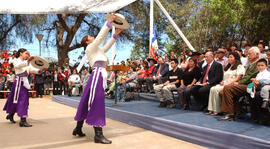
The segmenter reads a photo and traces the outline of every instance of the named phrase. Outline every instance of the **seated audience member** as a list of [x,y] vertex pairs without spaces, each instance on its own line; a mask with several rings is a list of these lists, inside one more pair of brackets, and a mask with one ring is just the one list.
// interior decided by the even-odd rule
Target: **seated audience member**
[[243,57],[242,50],[240,49],[238,50],[237,51],[238,55],[239,53],[240,59],[240,60],[242,64],[244,67],[245,68],[246,68],[248,64],[248,60],[247,57]]
[[[78,76],[77,71],[75,68],[73,71],[73,74],[69,76],[68,83],[68,88],[69,86],[68,92],[68,96],[75,95],[79,96],[80,95],[79,92],[80,83],[81,81],[79,75]],[[73,93],[73,88],[75,88],[75,90]]]
[[183,52],[180,56],[180,64],[179,65],[182,70],[185,70],[186,69],[188,65],[188,61],[185,55],[184,54]]
[[228,57],[229,64],[225,67],[224,71],[223,81],[221,81],[219,85],[214,86],[210,89],[210,93],[209,97],[208,108],[209,112],[205,113],[207,114],[216,115],[221,112],[221,99],[219,95],[219,93],[223,88],[226,85],[236,82],[238,82],[245,73],[245,69],[243,65],[241,63],[238,53],[234,52],[233,52],[229,54],[229,59]]
[[171,91],[174,90],[176,90],[180,85],[180,83],[182,72],[180,68],[178,68],[178,61],[177,59],[173,59],[172,58],[171,63],[172,70],[169,71],[169,79],[165,83],[154,86],[154,89],[157,96],[160,101],[160,103],[159,107],[163,107],[172,108],[175,106],[173,98]]
[[9,56],[6,49],[3,49],[2,53],[1,51],[1,56],[3,59],[7,59]]
[[182,105],[182,110],[186,110],[189,109],[188,100],[185,98],[190,96],[190,90],[193,85],[198,81],[201,76],[201,72],[199,66],[197,66],[197,63],[196,59],[190,58],[188,62],[188,68],[185,69],[182,76],[181,80],[180,84],[181,83],[180,87],[177,89],[178,93],[179,100]]
[[257,69],[259,73],[257,74],[256,78],[251,78],[251,80],[252,82],[248,84],[247,89],[247,93],[249,93],[252,98],[254,98],[255,92],[255,88],[261,88],[261,94],[263,99],[268,101],[269,93],[267,89],[264,89],[264,86],[270,84],[270,72],[266,69],[268,68],[267,61],[263,58],[257,61]]
[[6,58],[2,64],[5,69],[8,68],[9,64],[9,60],[7,59]]
[[[149,58],[147,59],[150,64],[149,68],[147,70],[145,75],[143,76],[145,77],[138,78],[139,89],[140,88],[142,88],[142,85],[146,82],[148,82],[153,79],[153,74],[156,69],[155,64],[156,64],[156,60],[152,58]],[[153,86],[148,86],[150,85],[146,84],[147,91],[152,92],[150,93],[154,93]]]
[[[107,87],[107,89],[105,89],[107,97],[109,98],[113,98],[115,94],[115,79],[112,79],[112,83],[111,81]],[[121,79],[123,75],[122,72],[117,72],[116,75],[116,81],[120,86]]]
[[[124,101],[124,93],[119,91],[124,91],[124,86],[125,78],[127,77],[128,73],[127,71],[122,71],[124,72],[120,72],[120,73],[116,75],[118,76],[116,82],[117,80],[117,90],[116,99],[119,101]],[[116,84],[111,84],[114,85]]]
[[210,88],[218,84],[222,81],[223,77],[223,69],[221,64],[215,61],[214,62],[214,57],[213,52],[207,52],[205,55],[205,60],[207,64],[204,68],[203,66],[203,73],[201,77],[194,87],[193,85],[193,87],[190,90],[192,96],[193,94],[194,98],[201,107],[200,110],[206,110],[207,105],[208,103]]
[[241,114],[241,108],[238,102],[235,101],[235,98],[239,98],[247,94],[246,90],[247,84],[248,84],[252,81],[250,79],[255,77],[258,73],[258,71],[256,68],[256,62],[258,61],[260,53],[260,50],[257,48],[259,47],[251,47],[248,52],[248,56],[249,66],[247,67],[245,75],[237,82],[232,83],[234,84],[225,85],[223,89],[219,94],[221,95],[222,99],[221,111],[225,113],[228,113],[223,117],[222,117],[217,120],[228,121],[234,120],[238,117],[235,117],[235,114]]
[[[127,90],[128,91],[133,91],[133,90],[136,86],[137,82],[136,77],[137,79],[137,74],[135,66],[131,66],[133,67],[130,67],[130,71],[128,75],[127,73],[127,76],[122,78],[121,85],[120,85],[116,88],[118,89],[117,92],[118,96],[116,97],[119,97],[118,100],[119,98],[121,102],[125,102],[125,98]],[[120,94],[121,96],[123,98],[121,98],[120,99]]]
[[166,82],[168,79],[168,77],[169,67],[167,63],[164,63],[163,59],[164,58],[160,57],[158,59],[158,65],[157,65],[155,70],[153,74],[153,77],[148,77],[150,78],[146,79],[146,83],[150,90],[150,92],[153,92],[154,91],[153,86],[154,83],[158,84],[162,84]]
[[170,53],[170,59],[177,59],[177,55],[175,55],[175,54],[172,50]]
[[15,82],[15,77],[16,77],[13,71],[9,71],[9,74],[7,76],[7,90],[11,90],[11,88],[13,84],[14,80]]
[[237,44],[236,43],[232,43],[230,47],[231,52],[236,52],[238,48],[237,49]]
[[257,69],[259,72],[256,77],[257,78],[252,78],[252,83],[248,84],[247,88],[247,92],[250,94],[251,98],[254,98],[255,96],[255,92],[256,90],[260,90],[260,95],[262,99],[262,105],[258,105],[257,103],[259,102],[251,101],[255,99],[251,99],[250,101],[251,105],[251,116],[254,121],[258,120],[258,116],[256,113],[258,112],[255,110],[260,110],[261,107],[267,109],[268,107],[269,97],[270,85],[270,73],[267,69],[268,67],[267,62],[264,58],[257,61]]
[[137,75],[138,81],[138,86],[139,92],[146,92],[146,88],[145,90],[142,86],[143,81],[140,80],[142,80],[147,76],[147,72],[149,68],[148,63],[144,61],[143,62],[142,68],[138,71],[137,70],[138,76]]
[[219,48],[216,53],[217,59],[216,57],[216,62],[220,63],[222,65],[223,69],[228,65],[228,59],[225,55],[225,50],[221,48]]
[[258,47],[260,51],[259,59],[263,59],[262,58],[266,59],[267,55],[266,57],[264,45],[263,43],[259,43],[258,46]]
[[90,75],[87,68],[86,67],[83,71],[83,77],[81,79],[82,92],[83,92],[88,80]]

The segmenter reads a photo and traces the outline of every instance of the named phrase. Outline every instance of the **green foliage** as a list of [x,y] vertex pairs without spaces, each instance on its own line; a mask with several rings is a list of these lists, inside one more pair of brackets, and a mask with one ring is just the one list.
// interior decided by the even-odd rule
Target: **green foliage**
[[[256,45],[259,40],[262,39],[266,41],[270,40],[270,0],[180,0],[160,0],[160,1],[195,49],[199,51],[211,46],[216,48],[222,45],[228,46],[234,42],[240,46],[240,41],[246,40],[251,44]],[[159,26],[157,30],[159,38],[158,41],[159,47],[168,51],[174,51],[179,54],[182,51],[188,50],[186,45],[170,23],[158,7],[154,4],[154,23]],[[133,7],[133,11],[132,15],[141,16],[136,18],[139,23],[140,28],[137,30],[138,38],[134,39],[135,47],[132,53],[136,52],[138,44],[143,44],[143,43],[137,41],[146,40],[144,44],[145,48],[143,49],[148,50],[149,42],[149,16],[149,2],[138,1],[133,4],[137,6],[139,2],[141,7]],[[167,38],[164,40],[159,39],[162,36]],[[143,38],[140,32],[144,34]]]

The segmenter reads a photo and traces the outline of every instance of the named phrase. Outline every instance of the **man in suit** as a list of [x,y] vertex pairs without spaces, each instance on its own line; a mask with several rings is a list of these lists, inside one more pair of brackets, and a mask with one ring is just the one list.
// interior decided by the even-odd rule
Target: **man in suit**
[[159,57],[158,60],[158,66],[157,64],[156,69],[153,74],[153,77],[146,79],[147,86],[149,87],[150,91],[150,92],[154,92],[153,85],[153,83],[161,84],[165,83],[168,79],[169,66],[166,62],[165,64],[162,57]]
[[205,107],[206,109],[208,103],[209,93],[211,87],[216,85],[220,83],[223,79],[223,69],[221,64],[215,61],[214,60],[214,56],[213,52],[207,52],[205,55],[205,60],[207,64],[207,65],[203,67],[203,72],[202,76],[196,84],[196,85],[191,88],[191,93],[194,97],[195,99],[201,106],[200,110],[205,110]]

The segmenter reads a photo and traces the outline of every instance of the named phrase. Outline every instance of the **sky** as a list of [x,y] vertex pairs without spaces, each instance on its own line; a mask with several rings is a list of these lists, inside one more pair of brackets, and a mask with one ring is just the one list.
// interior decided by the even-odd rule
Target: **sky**
[[[132,48],[132,44],[130,43],[126,44],[122,43],[118,43],[120,44],[117,44],[116,51],[115,63],[120,62],[123,60],[125,61],[126,59],[130,58],[130,56]],[[17,46],[11,51],[15,50],[17,50],[20,48],[25,48],[30,52],[31,56],[39,56],[39,42],[36,38],[33,42],[34,43],[25,43],[18,41],[17,42]],[[41,40],[41,57],[50,57],[58,59],[57,48],[55,47],[51,47],[49,48],[45,47],[45,43],[44,45]],[[70,64],[72,65],[78,61],[78,58],[81,54],[83,50],[83,48],[79,48],[69,52]],[[112,49],[110,49],[106,54],[111,64],[112,58]]]

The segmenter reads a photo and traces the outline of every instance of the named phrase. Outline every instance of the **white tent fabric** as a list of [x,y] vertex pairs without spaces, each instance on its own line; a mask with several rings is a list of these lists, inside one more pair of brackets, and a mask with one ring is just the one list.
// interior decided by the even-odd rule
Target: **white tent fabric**
[[7,0],[2,2],[1,1],[0,9],[0,13],[3,14],[7,13],[12,14],[36,14],[67,13],[103,13],[114,12],[128,5],[137,0]]

